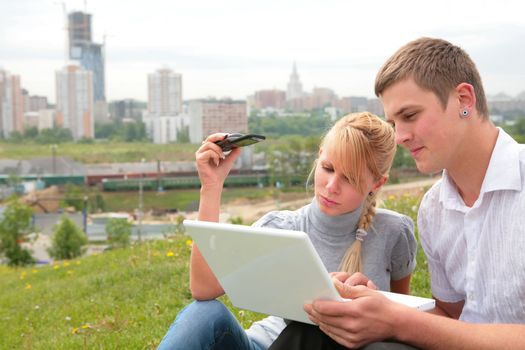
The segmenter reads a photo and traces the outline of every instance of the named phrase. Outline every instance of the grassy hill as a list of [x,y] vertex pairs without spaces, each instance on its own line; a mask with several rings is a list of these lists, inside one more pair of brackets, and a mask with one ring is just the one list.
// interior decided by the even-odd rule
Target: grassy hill
[[[72,261],[64,261],[51,266],[15,269],[0,266],[0,279],[2,287],[0,291],[0,349],[154,349],[161,340],[178,311],[192,299],[188,289],[188,266],[191,241],[184,235],[167,240],[146,242],[126,249],[116,250]],[[246,326],[254,319],[262,317],[249,312],[242,312],[242,321]]]
[[[0,265],[0,349],[155,349],[180,309],[192,300],[188,288],[188,267],[191,242],[187,236],[179,235],[170,239],[144,242],[125,249],[119,249],[71,261],[65,261],[49,266],[13,269]],[[412,293],[419,295],[430,296],[427,268],[421,250],[418,254],[418,266],[412,281]],[[385,200],[385,206],[415,217],[418,200],[407,196]],[[223,299],[245,327],[264,316],[236,309]]]

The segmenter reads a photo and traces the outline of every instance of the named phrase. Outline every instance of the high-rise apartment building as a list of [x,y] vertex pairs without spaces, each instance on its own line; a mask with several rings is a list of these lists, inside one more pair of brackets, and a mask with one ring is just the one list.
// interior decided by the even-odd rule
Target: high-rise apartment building
[[148,113],[150,117],[155,116],[174,116],[182,113],[182,75],[174,72],[170,69],[164,68],[148,75]]
[[257,109],[271,108],[280,109],[285,108],[286,100],[286,93],[283,91],[274,89],[272,90],[260,90],[255,92],[253,102],[253,107]]
[[326,107],[335,106],[336,102],[338,98],[334,91],[328,88],[314,88],[310,97],[310,105],[311,103],[310,109],[321,109]]
[[34,96],[29,96],[29,106],[27,111],[30,111],[37,112],[41,110],[47,109],[48,104],[47,97],[43,96],[42,96],[32,95]]
[[0,69],[0,135],[6,137],[15,131],[22,132],[24,129],[24,117],[23,104],[24,104],[21,86],[20,85],[20,76],[16,75],[12,75],[7,71]]
[[137,100],[131,99],[126,99],[122,100],[112,101],[109,105],[109,112],[113,120],[131,119],[140,120],[143,114],[146,109],[146,103]]
[[190,120],[189,125],[190,142],[195,143],[199,143],[207,136],[213,133],[220,132],[232,133],[236,132],[245,133],[248,131],[248,120],[245,101],[227,100],[195,100],[190,102],[189,109]]
[[73,137],[76,140],[83,138],[94,138],[94,118],[93,114],[94,106],[92,72],[83,69],[73,65],[69,65],[62,70],[56,72],[56,94],[57,98],[56,115],[56,126],[70,129]]
[[69,58],[78,61],[81,67],[92,72],[93,80],[94,102],[106,101],[105,88],[105,78],[104,45],[92,42],[92,15],[84,12],[77,11],[69,13],[68,18],[69,48]]
[[296,63],[294,61],[292,74],[290,75],[290,79],[288,84],[287,87],[286,100],[288,101],[300,98],[304,97],[303,96],[303,89],[297,71]]
[[165,116],[143,117],[143,122],[145,125],[147,134],[150,136],[154,143],[159,144],[165,144],[179,141],[179,134],[187,129],[189,122],[189,116],[184,114],[180,114],[176,116]]
[[146,126],[146,130],[154,143],[165,143],[174,142],[178,139],[177,135],[187,127],[188,120],[187,116],[182,115],[183,110],[182,87],[182,76],[167,68],[164,68],[148,75],[148,108],[147,113],[142,119]]

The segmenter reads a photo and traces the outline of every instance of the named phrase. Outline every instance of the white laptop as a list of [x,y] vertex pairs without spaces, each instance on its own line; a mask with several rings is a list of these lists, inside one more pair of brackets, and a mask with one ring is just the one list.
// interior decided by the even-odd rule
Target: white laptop
[[[185,232],[191,236],[229,298],[236,307],[307,323],[312,323],[303,309],[303,305],[317,299],[326,299],[342,301],[349,301],[340,297],[332,282],[328,273],[306,233],[296,231],[189,220],[184,220]],[[432,299],[387,292],[381,292],[394,301],[422,310],[428,310],[434,308],[436,302]]]

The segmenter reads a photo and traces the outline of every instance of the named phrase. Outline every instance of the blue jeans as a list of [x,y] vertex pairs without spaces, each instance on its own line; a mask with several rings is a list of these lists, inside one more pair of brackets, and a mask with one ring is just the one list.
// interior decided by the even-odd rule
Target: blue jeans
[[204,349],[209,350],[214,349],[237,350],[264,350],[260,345],[248,338],[247,334],[231,312],[220,302],[216,300],[208,301],[195,301],[184,308],[177,316],[159,345],[158,350],[191,350]]

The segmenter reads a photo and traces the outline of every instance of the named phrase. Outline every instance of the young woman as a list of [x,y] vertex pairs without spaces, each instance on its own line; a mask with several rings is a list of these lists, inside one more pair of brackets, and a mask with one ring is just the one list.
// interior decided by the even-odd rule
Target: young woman
[[[378,192],[387,179],[395,151],[394,131],[391,126],[374,115],[365,112],[347,115],[335,123],[322,140],[318,158],[312,171],[314,179],[314,197],[311,203],[295,211],[283,211],[269,212],[253,225],[303,231],[307,233],[328,271],[333,271],[334,282],[338,288],[343,288],[343,284],[354,272],[361,272],[372,279],[379,289],[401,293],[408,293],[411,274],[415,266],[416,243],[411,218],[385,209],[376,209],[376,199]],[[214,298],[224,295],[224,291],[199,252],[195,244],[192,249],[190,272],[190,288],[195,301],[180,312],[161,343],[158,349],[249,349],[254,350],[267,349],[286,326],[283,319],[271,316],[253,324],[247,331],[242,328],[228,309]],[[219,221],[221,193],[224,181],[240,151],[236,149],[226,156],[214,142],[224,138],[225,134],[213,134],[206,139],[196,153],[197,166],[201,184],[198,220]]]

